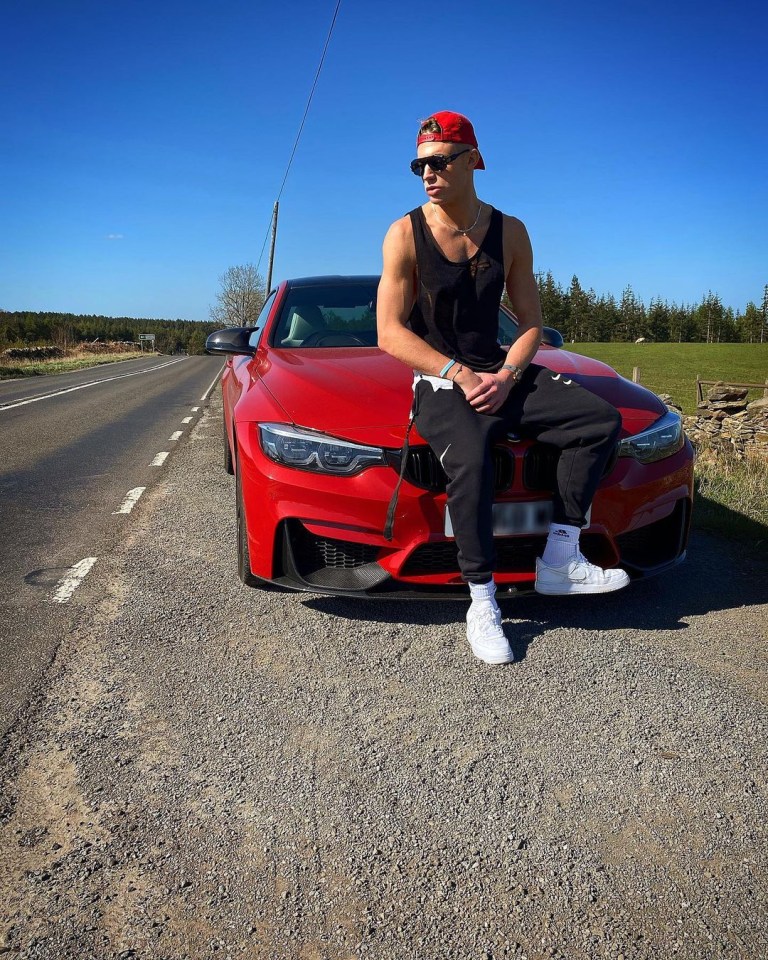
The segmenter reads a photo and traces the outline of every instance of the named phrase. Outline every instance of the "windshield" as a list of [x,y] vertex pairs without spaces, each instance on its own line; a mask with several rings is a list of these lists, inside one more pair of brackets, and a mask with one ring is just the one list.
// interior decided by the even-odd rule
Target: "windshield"
[[[376,301],[377,286],[374,282],[354,284],[333,284],[296,287],[289,290],[272,338],[273,346],[284,348],[372,347],[377,345],[376,316]],[[512,343],[517,335],[517,325],[509,314],[499,309],[499,342],[505,345]]]
[[288,293],[273,339],[273,344],[280,347],[291,348],[346,346],[375,346],[377,341],[376,328],[375,299],[377,288],[373,283],[324,285],[291,288]]

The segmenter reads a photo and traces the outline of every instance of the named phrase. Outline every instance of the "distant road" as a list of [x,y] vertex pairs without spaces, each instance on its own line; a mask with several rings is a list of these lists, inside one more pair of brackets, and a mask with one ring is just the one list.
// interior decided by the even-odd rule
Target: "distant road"
[[221,360],[211,357],[155,357],[115,363],[60,375],[0,382],[0,734],[6,731],[21,707],[35,691],[62,637],[73,626],[70,598],[93,566],[130,532],[132,508],[161,473],[166,460],[184,439],[199,415],[221,370]]

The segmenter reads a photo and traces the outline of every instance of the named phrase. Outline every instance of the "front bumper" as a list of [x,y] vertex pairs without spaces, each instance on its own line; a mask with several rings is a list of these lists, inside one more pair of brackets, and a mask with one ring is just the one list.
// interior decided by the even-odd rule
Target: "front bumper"
[[[392,466],[371,468],[354,477],[342,478],[295,470],[274,463],[261,453],[255,425],[249,424],[244,444],[240,434],[245,506],[252,574],[279,587],[308,592],[361,597],[466,597],[466,586],[458,570],[456,543],[443,534],[445,499],[439,480],[427,471],[401,486],[392,542],[382,537],[387,508],[397,478],[395,454]],[[602,566],[622,566],[634,578],[652,576],[668,570],[684,559],[691,514],[693,453],[689,444],[671,458],[644,466],[629,458],[620,458],[605,477],[593,504],[590,526],[582,533],[582,549],[587,558]],[[497,500],[535,500],[547,495],[542,488],[553,459],[540,446],[523,441],[500,444],[498,483],[507,487],[497,492]],[[542,555],[544,536],[496,537],[497,562],[495,576],[499,595],[519,595],[533,592],[536,557]]]

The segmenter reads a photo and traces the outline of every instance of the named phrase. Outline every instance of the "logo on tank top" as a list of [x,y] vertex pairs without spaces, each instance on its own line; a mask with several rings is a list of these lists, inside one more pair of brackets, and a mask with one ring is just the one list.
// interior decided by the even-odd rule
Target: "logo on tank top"
[[487,257],[478,257],[470,262],[469,267],[470,274],[474,280],[478,273],[481,273],[490,268],[492,265],[490,261]]

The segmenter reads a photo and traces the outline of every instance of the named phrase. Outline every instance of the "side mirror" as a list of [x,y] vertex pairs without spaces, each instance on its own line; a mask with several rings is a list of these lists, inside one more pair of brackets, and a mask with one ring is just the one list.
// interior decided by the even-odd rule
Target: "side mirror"
[[544,326],[542,330],[542,334],[541,343],[554,347],[559,348],[563,346],[564,340],[560,332],[555,328]]
[[206,341],[205,350],[206,354],[228,354],[254,356],[255,350],[248,342],[256,327],[230,327],[215,332],[209,335]]

